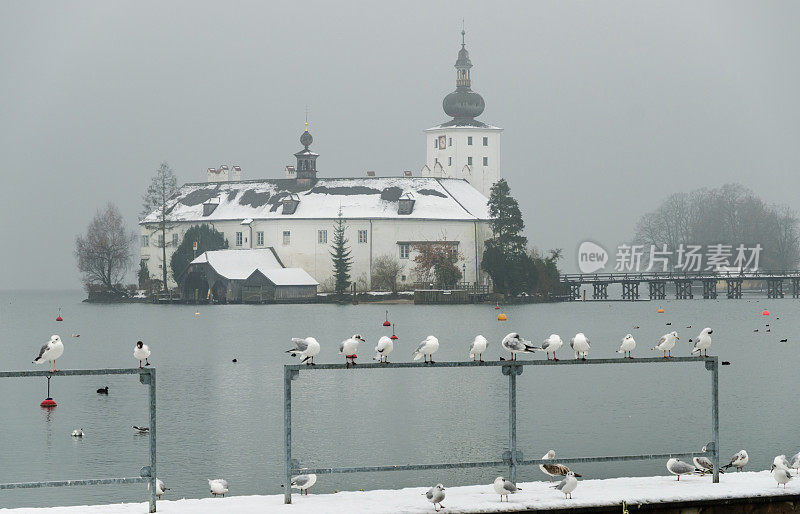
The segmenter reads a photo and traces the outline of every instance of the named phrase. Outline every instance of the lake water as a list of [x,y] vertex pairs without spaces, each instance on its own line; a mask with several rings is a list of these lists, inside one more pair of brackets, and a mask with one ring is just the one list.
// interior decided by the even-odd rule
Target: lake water
[[[800,422],[794,390],[796,370],[800,369],[798,303],[790,299],[703,300],[624,303],[582,302],[504,307],[508,322],[498,322],[492,306],[335,305],[199,306],[134,304],[100,305],[81,304],[82,292],[0,292],[0,367],[4,370],[45,369],[31,363],[42,343],[57,332],[65,342],[65,355],[57,362],[60,368],[133,367],[133,345],[138,338],[149,344],[158,374],[158,474],[172,489],[167,498],[208,497],[206,478],[225,477],[234,495],[282,493],[282,365],[296,362],[284,353],[292,336],[314,335],[323,345],[317,362],[339,362],[338,342],[356,332],[368,339],[359,352],[359,362],[370,362],[378,337],[392,333],[381,325],[386,307],[399,335],[391,361],[408,361],[418,341],[432,333],[440,339],[439,361],[467,359],[467,347],[476,333],[491,340],[485,358],[504,356],[498,341],[513,330],[538,342],[554,331],[565,340],[581,330],[593,341],[590,357],[612,358],[626,332],[638,340],[634,356],[654,356],[649,349],[665,331],[676,329],[682,338],[673,355],[688,355],[691,339],[706,325],[714,328],[712,352],[733,365],[720,368],[720,420],[723,457],[745,447],[751,455],[750,469],[766,469],[776,454],[800,451],[792,428]],[[507,443],[507,378],[495,367],[487,369],[387,370],[301,373],[293,389],[293,455],[305,466],[352,466],[499,459]],[[561,457],[694,450],[711,439],[710,376],[701,363],[682,365],[527,368],[518,380],[518,443],[526,458],[538,457],[553,447]],[[52,378],[52,395],[60,406],[49,412],[38,407],[46,392],[45,378],[0,379],[0,482],[134,476],[147,461],[147,438],[135,434],[131,425],[148,425],[146,389],[135,376]],[[313,492],[353,489],[393,488],[441,482],[448,486],[491,482],[504,468],[320,476]],[[61,505],[145,500],[142,485],[17,490],[0,492],[0,507]],[[664,463],[644,461],[574,466],[587,478],[665,474]],[[520,469],[519,481],[546,479],[536,466]],[[84,428],[84,439],[69,437],[73,428]],[[109,396],[97,395],[96,388],[109,385]],[[567,346],[560,351],[560,358],[573,358]],[[64,322],[54,321],[60,306]],[[779,424],[765,431],[765,423]]]

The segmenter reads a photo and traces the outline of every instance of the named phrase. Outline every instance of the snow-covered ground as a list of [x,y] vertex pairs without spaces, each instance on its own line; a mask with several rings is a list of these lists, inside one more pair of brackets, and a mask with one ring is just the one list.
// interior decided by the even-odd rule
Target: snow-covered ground
[[[625,478],[581,481],[573,494],[574,500],[565,500],[563,494],[551,488],[548,482],[520,483],[521,492],[512,496],[509,503],[501,502],[490,484],[445,488],[444,513],[512,512],[516,510],[619,505],[624,500],[630,505],[676,501],[687,501],[792,494],[800,494],[800,478],[792,480],[785,490],[777,487],[769,471],[723,474],[719,484],[712,484],[710,476],[683,476],[679,482],[672,476]],[[173,500],[165,500],[158,503],[158,512],[168,514],[213,514],[235,512],[239,514],[284,513],[304,514],[333,513],[410,513],[433,512],[433,506],[422,496],[428,487],[394,490],[376,490],[363,492],[347,491],[338,493],[302,496],[293,495],[293,505],[284,505],[282,495]],[[146,503],[94,506],[56,507],[44,509],[0,509],[3,514],[139,514],[148,512]],[[231,483],[231,491],[235,492],[235,483]]]

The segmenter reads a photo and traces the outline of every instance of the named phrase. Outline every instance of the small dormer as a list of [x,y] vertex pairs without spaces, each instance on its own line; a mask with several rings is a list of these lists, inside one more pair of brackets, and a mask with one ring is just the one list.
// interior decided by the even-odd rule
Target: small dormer
[[286,178],[288,179],[292,179],[296,178],[296,171],[295,166],[291,165],[287,165],[285,166]]
[[203,203],[203,216],[208,216],[213,213],[218,206],[220,202],[219,197],[215,197],[208,200]]
[[410,192],[406,192],[399,197],[398,204],[398,215],[408,215],[412,213],[414,207],[415,201],[414,196]]
[[300,202],[298,194],[293,193],[283,199],[282,202],[283,205],[282,214],[286,215],[290,215],[295,213],[298,206]]
[[233,165],[229,176],[230,181],[241,181],[242,179],[242,170],[240,166],[238,165]]

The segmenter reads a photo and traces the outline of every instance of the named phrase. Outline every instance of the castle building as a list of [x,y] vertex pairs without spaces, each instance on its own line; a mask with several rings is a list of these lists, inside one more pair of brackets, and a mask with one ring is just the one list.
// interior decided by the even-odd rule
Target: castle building
[[[489,278],[479,269],[485,240],[491,236],[487,197],[490,186],[500,178],[500,129],[475,120],[484,110],[483,97],[471,90],[470,73],[471,64],[462,32],[462,42],[456,63],[456,90],[445,97],[442,107],[451,120],[426,130],[426,163],[419,177],[405,171],[402,176],[376,177],[372,171],[361,177],[327,178],[317,168],[318,154],[310,150],[314,140],[307,126],[300,138],[302,149],[295,154],[296,165],[287,167],[282,178],[244,180],[240,166],[208,168],[206,182],[185,183],[172,200],[166,241],[161,240],[155,211],[140,221],[141,239],[141,259],[146,262],[152,277],[161,275],[161,244],[167,245],[167,267],[171,255],[191,226],[207,223],[224,234],[231,249],[271,249],[285,267],[302,268],[318,282],[321,290],[331,290],[333,272],[330,254],[335,222],[340,211],[347,224],[346,234],[353,259],[351,279],[362,287],[370,288],[374,261],[384,255],[396,259],[402,266],[399,287],[410,287],[420,278],[414,270],[415,248],[425,244],[447,244],[458,256],[458,267],[464,274],[463,280],[486,284]],[[169,287],[176,287],[175,280],[170,272]]]

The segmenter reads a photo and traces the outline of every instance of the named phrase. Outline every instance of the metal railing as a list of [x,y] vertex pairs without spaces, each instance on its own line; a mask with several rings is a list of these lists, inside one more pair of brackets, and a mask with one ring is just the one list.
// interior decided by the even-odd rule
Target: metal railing
[[559,281],[563,283],[574,282],[593,283],[591,282],[659,281],[664,280],[668,281],[675,280],[746,280],[785,279],[800,278],[800,270],[766,270],[734,271],[710,271],[684,271],[650,272],[572,273],[560,274]]
[[[661,460],[677,457],[691,457],[709,456],[713,463],[713,483],[719,483],[719,433],[718,356],[703,357],[676,357],[668,359],[660,358],[566,360],[555,361],[547,360],[491,361],[480,362],[468,361],[425,363],[419,362],[358,364],[347,371],[408,368],[473,368],[500,367],[503,375],[509,376],[509,440],[508,447],[499,460],[468,462],[347,467],[329,467],[301,468],[299,461],[292,458],[291,407],[292,380],[296,379],[300,371],[337,370],[347,369],[345,364],[284,365],[284,441],[285,445],[284,482],[285,503],[291,503],[291,476],[301,473],[313,473],[317,474],[398,471],[508,466],[511,481],[516,483],[518,466],[525,466],[558,463],[564,464],[657,459]],[[623,365],[652,364],[675,364],[680,363],[704,363],[705,369],[712,372],[712,441],[706,444],[706,452],[679,452],[660,454],[649,454],[609,456],[525,460],[517,445],[516,400],[516,379],[526,366],[584,366],[614,364]]]
[[93,485],[120,484],[149,483],[149,513],[156,513],[156,372],[156,368],[138,368],[126,369],[112,368],[106,369],[82,370],[78,369],[62,370],[52,373],[48,371],[0,371],[0,378],[29,377],[56,377],[110,375],[138,375],[141,383],[149,386],[149,450],[150,464],[141,468],[139,477],[85,479],[35,482],[0,483],[0,490],[9,489]]

